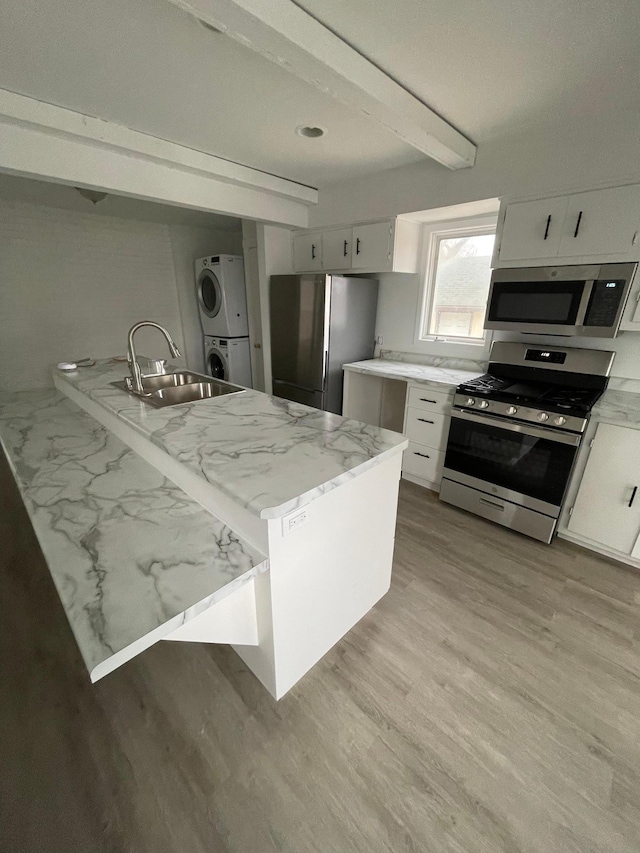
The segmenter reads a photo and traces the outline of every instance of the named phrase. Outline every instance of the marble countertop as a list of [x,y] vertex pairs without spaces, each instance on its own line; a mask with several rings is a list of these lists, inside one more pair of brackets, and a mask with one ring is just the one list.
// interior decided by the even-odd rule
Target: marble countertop
[[0,438],[91,679],[95,681],[195,617],[267,568],[266,558],[179,489],[110,432],[55,389],[42,391],[22,392],[0,396]]
[[360,474],[387,458],[404,450],[408,443],[405,437],[397,433],[252,390],[241,393],[163,409],[155,409],[110,384],[127,374],[126,364],[105,360],[90,368],[83,368],[71,373],[53,371],[57,382],[69,384],[143,435],[158,447],[236,502],[263,519],[280,517]]
[[469,372],[469,371],[408,362],[383,359],[373,359],[344,365],[344,370],[379,376],[384,378],[399,379],[437,387],[453,388],[462,383],[481,375],[482,371]]
[[606,390],[592,410],[592,416],[599,420],[610,422],[636,429],[640,429],[640,393],[621,390]]

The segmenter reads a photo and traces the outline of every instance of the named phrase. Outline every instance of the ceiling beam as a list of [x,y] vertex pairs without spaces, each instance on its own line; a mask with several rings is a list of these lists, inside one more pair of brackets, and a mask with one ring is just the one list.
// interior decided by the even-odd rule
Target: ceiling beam
[[258,53],[321,91],[376,122],[411,146],[450,169],[466,168],[474,165],[477,147],[462,134],[338,36],[291,0],[171,0],[174,4],[248,48]]
[[0,171],[59,183],[96,189],[121,195],[295,227],[307,227],[309,205],[317,203],[318,191],[312,188],[102,120],[0,89]]

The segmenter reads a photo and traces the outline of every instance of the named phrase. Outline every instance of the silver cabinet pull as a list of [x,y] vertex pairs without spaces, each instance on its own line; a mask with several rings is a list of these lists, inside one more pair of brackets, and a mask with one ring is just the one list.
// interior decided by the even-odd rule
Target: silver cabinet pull
[[638,489],[638,486],[634,486],[633,489],[628,505],[629,508],[631,508],[634,502],[635,497]]
[[422,418],[417,418],[418,421],[431,424],[434,424],[434,421]]
[[430,457],[429,455],[416,451],[414,451],[414,455],[416,455],[429,459]]

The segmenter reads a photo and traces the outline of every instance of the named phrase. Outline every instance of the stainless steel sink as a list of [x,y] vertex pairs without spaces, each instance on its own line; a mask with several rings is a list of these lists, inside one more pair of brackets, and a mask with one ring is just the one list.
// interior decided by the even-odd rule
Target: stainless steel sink
[[157,408],[161,408],[195,402],[201,400],[245,392],[244,388],[191,371],[178,371],[170,373],[143,377],[143,396],[130,390],[125,381],[114,382],[112,385],[131,394],[147,404]]

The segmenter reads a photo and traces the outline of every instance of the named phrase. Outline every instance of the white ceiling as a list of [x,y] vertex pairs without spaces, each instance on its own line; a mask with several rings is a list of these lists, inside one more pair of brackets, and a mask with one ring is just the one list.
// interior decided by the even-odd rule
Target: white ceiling
[[524,122],[549,122],[562,110],[571,115],[596,113],[601,106],[617,103],[621,109],[640,108],[640,2],[636,0],[481,0],[394,0],[390,2],[363,0],[296,0],[297,4],[333,30],[413,94],[478,144]]
[[[167,0],[4,0],[0,33],[0,87],[131,127],[137,130],[313,186],[322,186],[423,159],[422,155],[385,130],[221,34],[212,33]],[[640,3],[636,0],[543,0],[515,3],[511,0],[333,0],[297,0],[308,10],[478,144],[530,123],[545,122],[563,115],[593,115],[606,103],[622,110],[640,107]],[[299,123],[326,127],[326,137],[308,140],[294,134]]]
[[142,221],[193,226],[226,231],[240,231],[242,226],[241,220],[233,217],[110,194],[104,199],[95,204],[90,200],[85,198],[73,187],[0,173],[0,200],[17,201],[43,205],[105,216],[111,216]]
[[[0,87],[94,116],[312,186],[356,176],[421,159],[423,155],[369,121],[225,36],[208,30],[188,14],[165,0],[61,0],[44,3],[40,0],[5,0],[0,35]],[[320,125],[328,131],[324,138],[310,139],[297,136],[294,128],[302,124]]]

